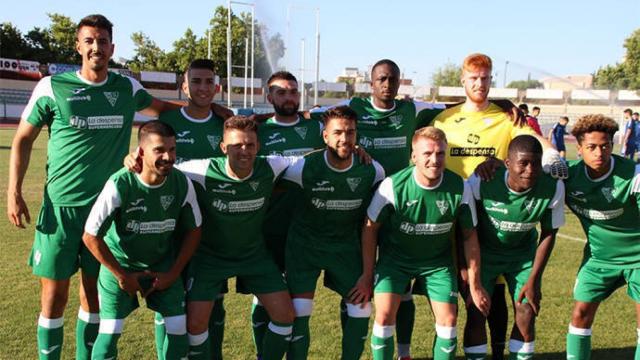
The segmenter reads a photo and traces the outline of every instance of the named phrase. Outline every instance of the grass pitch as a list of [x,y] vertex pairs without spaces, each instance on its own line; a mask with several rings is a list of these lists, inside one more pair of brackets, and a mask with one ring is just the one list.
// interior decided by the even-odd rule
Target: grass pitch
[[[34,147],[28,172],[24,183],[23,192],[31,213],[32,222],[26,230],[14,228],[6,218],[6,190],[10,145],[15,129],[1,128],[0,133],[0,182],[1,186],[0,207],[3,218],[0,225],[0,257],[0,359],[32,359],[37,357],[35,332],[39,310],[39,292],[38,279],[32,275],[26,263],[33,237],[34,225],[40,205],[45,174],[47,132],[42,132]],[[555,248],[544,276],[542,309],[537,321],[536,359],[564,359],[565,338],[572,308],[572,289],[576,273],[582,254],[584,235],[576,218],[567,210],[567,224],[561,229]],[[636,341],[634,302],[626,295],[626,289],[620,289],[601,305],[593,330],[593,359],[629,359],[633,357]],[[339,297],[319,284],[311,324],[312,339],[309,359],[338,359],[340,355],[340,328],[338,312]],[[227,319],[224,348],[226,359],[253,359],[254,355],[250,327],[250,297],[231,293],[226,298]],[[143,306],[128,318],[119,345],[120,359],[154,359],[153,314]],[[424,297],[416,297],[417,315],[413,337],[412,354],[414,359],[431,359],[431,348],[434,335],[434,321]],[[64,359],[73,359],[75,352],[75,323],[78,306],[76,277],[74,279],[65,319]],[[465,322],[465,313],[462,307],[459,316],[459,335]],[[367,342],[363,359],[372,357]],[[457,353],[462,358],[462,340],[460,335]],[[570,143],[569,158],[576,158]],[[235,288],[232,281],[230,288]]]

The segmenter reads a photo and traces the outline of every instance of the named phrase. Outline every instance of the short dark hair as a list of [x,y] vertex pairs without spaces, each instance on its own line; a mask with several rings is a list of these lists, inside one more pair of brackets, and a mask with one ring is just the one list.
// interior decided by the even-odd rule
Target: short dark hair
[[154,134],[164,137],[176,137],[175,130],[169,125],[163,122],[156,120],[151,120],[141,125],[138,131],[138,142],[139,144],[149,136],[149,135]]
[[633,114],[632,113],[632,109],[630,108],[628,108],[624,110],[623,113]]
[[528,105],[524,103],[522,104],[521,104],[517,107],[520,109],[528,112],[529,111],[528,106]]
[[532,111],[539,110],[537,111],[541,111],[540,107],[536,106],[535,105],[532,109]]
[[640,115],[638,112],[635,112],[631,115],[636,115],[636,116]]
[[357,119],[358,117],[356,112],[348,106],[344,105],[343,106],[339,106],[332,108],[328,110],[322,115],[322,119],[325,126],[326,127],[328,123],[331,119],[346,119],[352,121],[357,124]]
[[257,134],[257,130],[258,126],[255,121],[245,116],[240,115],[236,115],[228,118],[224,123],[224,133],[231,130],[238,130],[242,131],[253,132]]
[[81,19],[76,28],[76,38],[80,30],[84,26],[107,30],[111,42],[113,39],[112,33],[113,29],[113,24],[104,16],[100,14],[92,14],[85,17]]
[[517,136],[510,141],[508,148],[508,152],[509,156],[517,152],[530,153],[542,155],[542,147],[539,141],[532,135],[525,134]]
[[200,69],[209,70],[215,73],[215,64],[212,60],[201,58],[191,61],[190,63],[185,70],[185,75],[187,74],[189,70],[194,69]]
[[612,142],[614,134],[619,130],[618,125],[612,118],[599,114],[589,114],[579,117],[572,129],[571,134],[575,137],[580,145],[584,138],[584,134],[594,132],[603,132],[608,134]]
[[400,75],[400,69],[398,65],[393,61],[389,59],[381,59],[374,64],[371,70],[372,75],[376,68],[383,65],[387,65],[391,67],[395,73],[396,75]]
[[560,119],[563,120],[563,119],[567,121],[568,122],[569,122],[569,118],[566,116],[561,116]]
[[277,80],[282,80],[298,82],[295,76],[291,73],[287,71],[279,71],[274,73],[268,78],[267,82],[267,86],[271,91],[270,86],[271,88],[271,83]]

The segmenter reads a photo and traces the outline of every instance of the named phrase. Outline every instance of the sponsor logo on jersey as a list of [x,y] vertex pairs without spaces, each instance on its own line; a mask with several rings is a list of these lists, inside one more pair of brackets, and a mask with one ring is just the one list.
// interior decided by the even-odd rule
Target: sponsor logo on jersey
[[459,123],[467,119],[465,118],[467,117],[461,117],[459,118],[454,120],[455,123]]
[[312,192],[332,192],[336,189],[332,186],[328,186],[330,183],[330,181],[324,180],[322,181],[316,182],[316,186],[311,189]]
[[125,230],[131,232],[139,234],[157,234],[174,231],[175,227],[176,221],[175,219],[165,219],[167,220],[159,221],[142,222],[135,220],[129,220],[125,226]]
[[359,139],[359,144],[363,147],[369,149],[367,148],[372,148],[374,142],[372,138],[361,136]]
[[406,206],[409,207],[410,207],[416,204],[417,202],[418,204],[418,200],[410,200],[406,202]]
[[444,215],[447,211],[449,207],[449,203],[445,200],[436,200],[436,205],[442,215]]
[[66,98],[67,103],[68,102],[85,101],[91,101],[91,96],[89,95],[83,95],[81,96],[73,96]]
[[130,202],[130,206],[126,211],[125,209],[125,213],[129,213],[135,211],[139,211],[146,212],[147,208],[144,204],[144,198],[139,198],[134,201]]
[[262,208],[265,202],[265,198],[263,197],[257,199],[240,201],[231,201],[227,202],[223,200],[219,199],[213,199],[212,206],[220,212],[231,213],[235,213],[250,212],[258,210]]
[[176,134],[178,138],[179,137],[181,138],[189,134],[192,131],[187,130],[185,131],[183,131]]
[[536,227],[536,222],[526,223],[527,222],[522,222],[502,221],[489,216],[490,221],[497,230],[507,232],[524,232],[532,230]]
[[123,127],[124,121],[124,117],[121,115],[99,116],[94,116],[86,117],[73,115],[69,119],[69,125],[76,128],[83,129],[93,130],[102,129],[119,129]]
[[476,134],[470,133],[469,133],[467,137],[467,143],[473,144],[476,145],[478,144],[480,140],[480,136]]
[[358,209],[362,204],[362,199],[348,200],[324,200],[317,198],[312,198],[311,203],[318,209],[329,210],[346,211]]
[[614,200],[613,189],[609,187],[605,187],[601,188],[601,190],[602,193],[606,199],[608,203],[610,203]]
[[233,189],[226,189],[232,186],[233,185],[229,183],[225,183],[223,184],[218,184],[216,189],[216,187],[214,187],[209,190],[213,193],[221,193],[234,195],[236,194],[236,190],[232,188]]
[[450,150],[450,156],[473,156],[480,157],[495,156],[496,150],[492,147],[452,147]]
[[570,203],[569,206],[574,212],[591,220],[610,220],[618,217],[624,214],[624,209],[622,208],[615,209],[609,210],[604,210],[586,209],[579,206],[575,204]]
[[174,200],[174,195],[163,195],[160,197],[161,205],[165,211],[166,210],[167,210]]
[[217,135],[207,135],[207,139],[214,150],[216,150],[219,148],[219,144],[222,139],[222,137]]
[[251,188],[255,191],[256,191],[260,184],[260,182],[258,181],[250,181],[249,184]]
[[578,201],[585,203],[588,201],[582,196],[584,196],[584,192],[576,190],[569,193],[569,196],[575,200]]
[[358,178],[346,178],[346,181],[348,185],[352,192],[355,192],[356,189],[361,182],[362,178],[360,177],[356,177]]
[[286,143],[286,138],[282,137],[281,136],[280,132],[276,132],[269,136],[268,135],[268,140],[265,144],[265,146],[270,146],[279,143]]
[[103,92],[103,93],[108,101],[112,107],[114,107],[117,101],[119,94],[119,92]]
[[190,144],[194,144],[195,143],[195,139],[193,138],[187,138],[185,137],[191,133],[191,131],[187,130],[184,131],[182,131],[176,134],[177,135],[176,139],[176,143],[184,144],[186,143]]
[[383,149],[406,148],[406,137],[388,137],[384,138],[373,138],[373,145],[374,149]]
[[437,235],[446,233],[450,231],[453,223],[450,222],[437,224],[421,223],[416,224],[407,222],[402,222],[400,225],[399,230],[404,233],[410,235]]
[[295,132],[304,140],[306,137],[306,136],[308,129],[305,127],[294,127]]
[[508,210],[507,209],[502,207],[504,205],[502,202],[494,201],[490,201],[490,206],[487,206],[487,204],[485,204],[485,209],[486,211],[490,211],[499,212],[504,214],[508,214]]
[[85,88],[76,88],[78,89],[73,89],[72,92],[74,95],[77,95],[85,91],[87,89]]
[[[290,149],[282,151],[281,155],[286,156],[301,156],[309,152],[315,150],[312,148],[299,148],[297,149]],[[273,155],[279,155],[277,151],[272,151]]]

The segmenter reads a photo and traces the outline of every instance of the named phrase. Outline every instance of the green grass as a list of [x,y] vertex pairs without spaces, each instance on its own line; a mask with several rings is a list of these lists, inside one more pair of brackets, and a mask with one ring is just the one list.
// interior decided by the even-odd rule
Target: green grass
[[[0,224],[0,255],[0,359],[32,359],[36,357],[35,329],[39,310],[39,288],[37,278],[32,275],[26,262],[30,249],[43,187],[47,135],[43,132],[35,144],[23,191],[33,218],[26,231],[15,228],[4,218]],[[577,268],[582,255],[583,243],[560,236],[544,277],[542,309],[537,322],[536,354],[538,359],[564,359],[565,336],[572,308],[571,294]],[[625,289],[621,289],[601,305],[593,330],[593,359],[615,359],[632,358],[636,341],[636,328],[633,302],[627,297]],[[340,352],[340,335],[338,313],[339,297],[319,285],[311,324],[313,334],[309,359],[337,359]],[[227,317],[224,352],[227,359],[250,359],[254,357],[250,328],[250,297],[231,293],[226,299]],[[153,320],[152,312],[143,307],[128,318],[119,346],[121,359],[153,359],[155,355],[152,332]],[[412,353],[415,359],[430,359],[434,321],[424,297],[416,298],[417,316],[413,339]],[[74,358],[74,333],[77,308],[77,279],[74,278],[65,320],[65,342],[63,359]],[[15,129],[0,129],[0,181],[2,188],[0,199],[0,209],[3,216],[6,212],[6,180],[8,176],[9,148]],[[584,238],[576,218],[567,212],[567,225],[561,229],[561,234]],[[464,310],[460,310],[459,335],[465,318]],[[363,358],[370,358],[370,352],[367,345]],[[461,339],[457,354],[462,355]],[[575,157],[575,152],[570,152],[569,157]]]

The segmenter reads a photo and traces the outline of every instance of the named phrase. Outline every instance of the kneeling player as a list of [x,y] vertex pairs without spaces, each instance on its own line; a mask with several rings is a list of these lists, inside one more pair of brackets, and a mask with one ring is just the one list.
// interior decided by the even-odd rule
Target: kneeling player
[[[510,360],[530,358],[534,351],[534,330],[535,318],[540,307],[542,274],[554,245],[557,229],[564,224],[564,186],[562,182],[542,173],[541,159],[542,148],[538,140],[530,135],[521,135],[514,138],[509,144],[505,167],[498,168],[492,180],[485,182],[475,175],[468,180],[475,199],[478,216],[478,230],[481,247],[481,275],[483,287],[491,293],[498,277],[503,275],[513,296],[515,319],[509,344]],[[487,351],[487,339],[485,325],[486,317],[472,304],[468,304],[464,343],[466,359],[484,359]],[[541,226],[540,242],[536,242],[538,234],[536,226],[539,222]]]
[[[117,342],[122,332],[125,318],[138,306],[137,291],[144,295],[148,307],[161,314],[165,318],[166,334],[163,351],[166,359],[179,359],[187,356],[188,348],[184,302],[184,290],[180,274],[199,244],[201,217],[193,185],[181,172],[172,170],[175,159],[176,134],[171,127],[158,121],[151,121],[141,126],[138,135],[142,168],[141,174],[130,173],[126,168],[118,171],[109,179],[93,207],[86,223],[83,240],[87,247],[102,265],[98,280],[101,319],[98,336],[92,350],[92,359],[116,358],[117,354]],[[184,234],[181,247],[176,255],[173,248],[178,233]]]
[[436,338],[433,349],[434,359],[454,359],[457,342],[456,326],[458,290],[452,252],[451,234],[454,222],[460,222],[464,237],[464,250],[469,270],[470,295],[474,304],[486,315],[490,307],[490,300],[480,281],[480,252],[475,228],[476,220],[475,206],[470,189],[461,177],[445,168],[445,157],[447,142],[444,132],[433,127],[427,127],[417,131],[412,140],[412,160],[415,164],[385,179],[375,193],[367,212],[367,218],[362,231],[363,261],[363,276],[368,280],[372,280],[378,231],[383,224],[387,227],[380,235],[381,242],[375,272],[375,295],[376,313],[371,344],[374,359],[393,359],[393,337],[397,310],[408,283],[415,278],[424,283],[436,321]]
[[288,168],[283,178],[292,183],[301,194],[293,218],[286,245],[286,265],[287,283],[291,292],[296,316],[288,358],[294,360],[307,358],[310,340],[309,323],[317,280],[322,270],[334,289],[346,300],[348,316],[343,334],[341,359],[360,359],[367,335],[369,318],[371,313],[370,286],[363,285],[362,272],[362,256],[359,244],[359,231],[374,188],[384,177],[384,171],[379,163],[365,164],[354,154],[357,114],[347,106],[340,106],[327,111],[323,116],[324,124],[323,136],[327,149],[309,154]]
[[[631,160],[612,154],[613,137],[619,126],[612,119],[599,114],[582,116],[577,121],[571,132],[578,142],[578,151],[582,159],[569,163],[569,179],[565,181],[566,191],[566,204],[579,219],[587,237],[587,242],[583,260],[574,287],[574,295],[575,303],[567,337],[567,359],[590,359],[591,349],[591,329],[598,306],[618,288],[627,283],[627,292],[636,304],[638,326],[640,335],[640,215],[640,167]],[[640,358],[640,342],[637,343],[635,359]]]
[[210,359],[208,321],[216,298],[227,279],[237,277],[250,292],[256,295],[267,311],[271,320],[263,340],[264,349],[261,355],[263,359],[282,359],[288,347],[294,319],[294,312],[291,300],[281,273],[266,248],[262,233],[262,226],[275,181],[289,165],[290,160],[277,156],[256,157],[259,147],[256,122],[241,116],[236,116],[225,120],[221,150],[227,156],[200,160],[193,160],[182,163],[176,166],[195,182],[204,217],[203,230],[205,235],[192,261],[187,288],[188,329],[191,359]]

